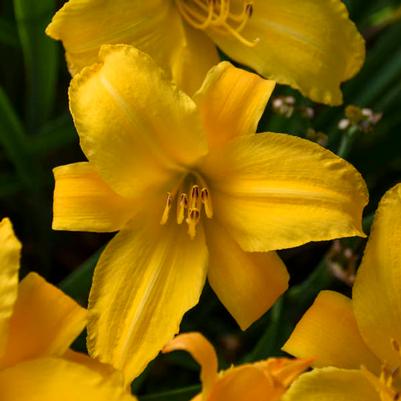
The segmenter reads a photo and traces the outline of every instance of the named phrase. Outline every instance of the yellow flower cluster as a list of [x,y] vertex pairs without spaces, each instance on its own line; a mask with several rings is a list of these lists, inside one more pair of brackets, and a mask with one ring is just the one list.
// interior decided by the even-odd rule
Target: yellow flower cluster
[[[354,167],[321,146],[291,135],[269,132],[256,134],[258,124],[277,82],[290,85],[315,101],[333,105],[342,103],[340,84],[358,72],[364,60],[364,43],[341,0],[69,0],[56,14],[45,32],[63,43],[72,80],[69,89],[70,109],[86,161],[55,168],[53,230],[118,232],[104,250],[96,266],[87,311],[36,274],[30,274],[18,284],[20,245],[7,218],[0,222],[0,401],[28,400],[121,401],[135,400],[126,388],[159,352],[187,350],[201,366],[202,391],[192,401],[332,401],[389,401],[399,399],[401,384],[401,297],[400,293],[401,187],[394,187],[382,200],[353,291],[353,300],[331,291],[322,292],[300,322],[283,349],[300,359],[272,358],[219,372],[214,348],[198,332],[176,336],[184,314],[197,304],[206,280],[243,331],[262,316],[287,289],[289,276],[276,251],[316,241],[364,235],[361,224],[362,212],[368,201],[367,186]],[[69,346],[87,324],[89,357],[69,350]],[[249,72],[219,60],[217,47],[231,58],[260,74]],[[312,364],[316,369],[297,377]]]

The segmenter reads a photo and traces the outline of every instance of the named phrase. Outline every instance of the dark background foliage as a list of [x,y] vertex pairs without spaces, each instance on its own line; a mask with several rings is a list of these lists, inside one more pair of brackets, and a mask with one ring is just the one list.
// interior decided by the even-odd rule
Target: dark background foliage
[[[67,91],[70,78],[66,66],[61,45],[45,37],[44,30],[54,12],[63,4],[54,0],[0,0],[0,215],[12,218],[17,234],[23,243],[22,276],[32,270],[37,271],[83,304],[87,300],[92,272],[102,246],[110,239],[110,235],[82,233],[56,232],[51,230],[51,215],[53,180],[51,169],[58,165],[84,160],[68,110]],[[287,132],[299,136],[323,140],[328,148],[352,162],[363,175],[369,186],[371,201],[366,210],[365,226],[368,231],[376,205],[383,193],[401,179],[401,0],[347,0],[351,18],[357,23],[367,42],[367,59],[364,68],[354,79],[344,85],[345,102],[343,106],[332,108],[312,103],[287,87],[280,87],[275,91],[274,98],[295,100],[291,116],[285,116],[270,103],[260,123],[259,131]],[[234,363],[257,360],[272,355],[281,355],[280,349],[294,325],[321,289],[333,288],[350,295],[350,285],[364,246],[364,240],[352,239],[333,243],[315,243],[281,253],[291,273],[291,288],[266,315],[245,333],[241,332],[210,289],[206,287],[199,305],[187,314],[182,324],[182,331],[195,330],[203,332],[217,346],[222,368]],[[178,353],[166,356],[161,356],[133,383],[134,390],[145,400],[188,400],[195,390],[198,379],[198,368],[188,356]],[[384,115],[369,133],[357,129],[345,132],[338,129],[338,123],[344,116],[346,106],[352,104],[369,108]],[[74,345],[77,349],[85,350],[84,334]],[[313,110],[313,116],[305,117],[305,110]]]

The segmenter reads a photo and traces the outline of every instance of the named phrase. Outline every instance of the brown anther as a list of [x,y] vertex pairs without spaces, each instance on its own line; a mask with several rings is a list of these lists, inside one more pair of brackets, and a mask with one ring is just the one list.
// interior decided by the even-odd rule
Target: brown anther
[[160,223],[161,224],[163,225],[167,223],[169,216],[169,215],[173,201],[173,197],[171,193],[169,192],[168,191],[166,202],[166,204],[161,218]]

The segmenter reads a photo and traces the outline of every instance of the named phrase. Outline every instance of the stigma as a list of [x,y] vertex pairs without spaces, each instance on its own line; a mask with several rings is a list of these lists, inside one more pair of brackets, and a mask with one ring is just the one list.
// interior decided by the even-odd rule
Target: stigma
[[245,45],[249,47],[254,47],[260,39],[251,41],[245,38],[241,33],[247,24],[253,13],[253,0],[242,0],[242,10],[234,13],[230,6],[230,0],[175,0],[178,10],[187,23],[196,29],[204,30],[211,29],[220,34],[232,36]]
[[213,216],[213,209],[211,199],[210,192],[203,180],[200,178],[201,183],[196,182],[191,184],[187,187],[187,191],[183,190],[185,185],[180,185],[177,190],[167,193],[166,203],[161,217],[160,224],[165,225],[169,220],[174,204],[176,209],[176,222],[180,225],[185,222],[187,226],[187,232],[191,239],[195,239],[198,224],[199,224],[203,211],[207,218],[211,219]]

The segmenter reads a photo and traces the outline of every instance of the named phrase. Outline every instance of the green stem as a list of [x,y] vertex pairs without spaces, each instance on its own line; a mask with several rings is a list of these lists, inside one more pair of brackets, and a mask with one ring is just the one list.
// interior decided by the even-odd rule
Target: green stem
[[356,138],[359,131],[357,127],[353,126],[350,128],[343,134],[341,142],[338,150],[337,153],[338,156],[344,159],[348,158],[351,152],[354,143]]

